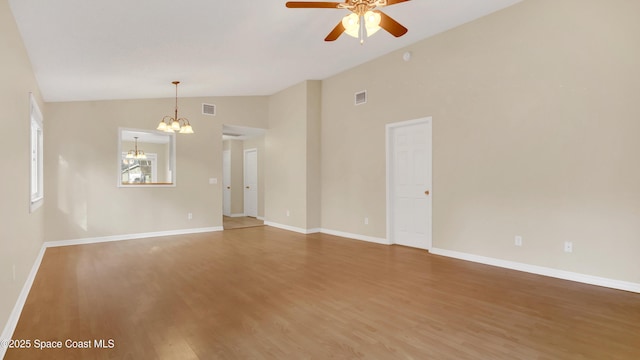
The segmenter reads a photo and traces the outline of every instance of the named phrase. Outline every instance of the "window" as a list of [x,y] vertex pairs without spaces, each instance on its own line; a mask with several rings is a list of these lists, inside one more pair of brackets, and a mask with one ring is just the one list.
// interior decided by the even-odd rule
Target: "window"
[[149,130],[120,128],[118,138],[118,187],[175,187],[175,134]]
[[133,159],[127,158],[127,153],[123,152],[122,155],[121,176],[122,174],[121,183],[124,184],[142,184],[157,183],[157,154],[148,153],[145,155],[147,159]]
[[30,95],[30,132],[31,136],[30,143],[31,148],[30,165],[30,211],[32,212],[41,206],[44,198],[43,183],[43,117],[38,105],[32,93]]

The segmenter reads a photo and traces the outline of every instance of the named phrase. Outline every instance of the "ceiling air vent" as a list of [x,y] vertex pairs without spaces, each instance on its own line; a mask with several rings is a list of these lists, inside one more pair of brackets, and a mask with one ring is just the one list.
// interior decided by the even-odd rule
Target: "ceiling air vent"
[[367,102],[367,94],[366,90],[363,91],[355,93],[355,105],[359,105],[364,104]]
[[202,114],[205,115],[215,116],[216,114],[216,105],[203,103],[202,106]]

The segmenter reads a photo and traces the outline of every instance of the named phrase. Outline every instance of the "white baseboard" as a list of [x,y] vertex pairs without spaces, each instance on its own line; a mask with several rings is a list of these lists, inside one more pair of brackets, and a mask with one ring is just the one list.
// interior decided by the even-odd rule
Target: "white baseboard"
[[[428,251],[432,254],[444,256],[504,268],[536,274],[540,275],[609,288],[637,293],[640,293],[640,284],[624,281],[588,275],[545,267],[510,261],[487,257],[437,248],[433,248]],[[386,245],[392,245],[387,239],[321,228],[307,230],[269,222],[264,224],[304,234],[309,234],[318,232],[341,237],[369,242]]]
[[432,248],[429,253],[444,256],[504,268],[531,273],[556,278],[593,285],[599,286],[632,292],[640,293],[640,284],[624,281],[605,278],[550,268],[522,263],[481,256],[477,255],[436,248]]
[[266,219],[262,216],[257,216],[257,218],[255,219],[263,221]]
[[234,218],[237,217],[245,217],[245,214],[243,213],[240,213],[236,214],[231,214],[227,216],[232,217]]
[[168,231],[154,232],[133,234],[119,235],[79,239],[44,242],[44,247],[54,247],[89,244],[97,243],[118,241],[140,239],[154,237],[170,236],[179,235],[212,232],[222,231],[223,227],[214,227],[176,230]]
[[296,232],[301,234],[305,234],[322,233],[346,238],[363,241],[375,243],[379,244],[390,245],[387,239],[357,234],[350,233],[327,229],[319,228],[305,229],[282,224],[272,222],[268,221],[265,221],[265,225],[271,226],[285,230]]
[[320,229],[320,232],[323,233],[336,236],[358,240],[369,242],[386,245],[392,245],[388,240],[384,238],[380,238],[369,236],[338,231],[334,230],[326,229],[322,228],[324,229]]
[[[7,340],[11,339],[19,320],[22,311],[42,261],[46,248],[43,244],[28,276],[11,313],[10,314],[6,324],[0,337],[0,340]],[[0,346],[0,359],[4,358],[7,350],[6,346]]]
[[316,228],[312,229],[305,229],[297,227],[276,223],[264,220],[265,225],[274,227],[303,234],[310,234],[320,232],[320,229]]

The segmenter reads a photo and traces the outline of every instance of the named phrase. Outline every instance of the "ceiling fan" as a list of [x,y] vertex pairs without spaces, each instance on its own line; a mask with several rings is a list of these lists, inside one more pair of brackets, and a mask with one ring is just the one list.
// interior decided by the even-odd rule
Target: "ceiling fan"
[[384,29],[396,37],[400,37],[406,33],[408,29],[387,15],[375,8],[379,8],[409,1],[410,0],[345,0],[345,2],[315,2],[291,1],[286,3],[286,7],[291,8],[326,8],[345,9],[351,11],[351,14],[345,16],[342,20],[328,35],[324,41],[335,41],[343,32],[360,39],[361,45],[364,41],[364,38],[372,35],[381,28]]

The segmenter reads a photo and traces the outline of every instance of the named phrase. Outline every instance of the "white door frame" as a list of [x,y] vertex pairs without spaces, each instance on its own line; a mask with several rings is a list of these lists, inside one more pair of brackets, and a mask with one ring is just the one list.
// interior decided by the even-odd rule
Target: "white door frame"
[[[385,138],[386,136],[386,207],[387,241],[392,244],[395,244],[394,234],[393,201],[394,195],[393,191],[394,187],[392,174],[393,170],[392,163],[393,146],[392,135],[394,129],[402,127],[420,124],[428,124],[431,129],[431,138],[427,139],[430,150],[431,158],[429,162],[431,169],[429,169],[429,173],[431,176],[430,182],[432,183],[432,163],[433,153],[432,134],[433,128],[432,117],[426,117],[417,119],[393,123],[387,124]],[[427,251],[432,248],[432,226],[431,228],[427,236]],[[430,215],[433,220],[433,211],[432,200],[431,204]],[[429,190],[433,193],[433,189]],[[431,223],[433,227],[433,221]]]
[[253,214],[248,214],[247,203],[247,193],[246,189],[247,185],[247,166],[248,162],[246,160],[247,158],[247,154],[251,152],[255,152],[256,156],[256,178],[255,201],[256,209],[255,216],[257,219],[259,213],[258,208],[259,196],[258,175],[258,166],[259,168],[258,159],[258,148],[252,148],[250,149],[245,149],[243,153],[243,173],[244,199],[243,204],[244,212],[245,216],[252,216]]
[[[231,216],[231,182],[231,150],[223,150],[223,174],[222,178],[223,196],[223,216]],[[225,159],[228,155],[228,161],[225,165]]]

